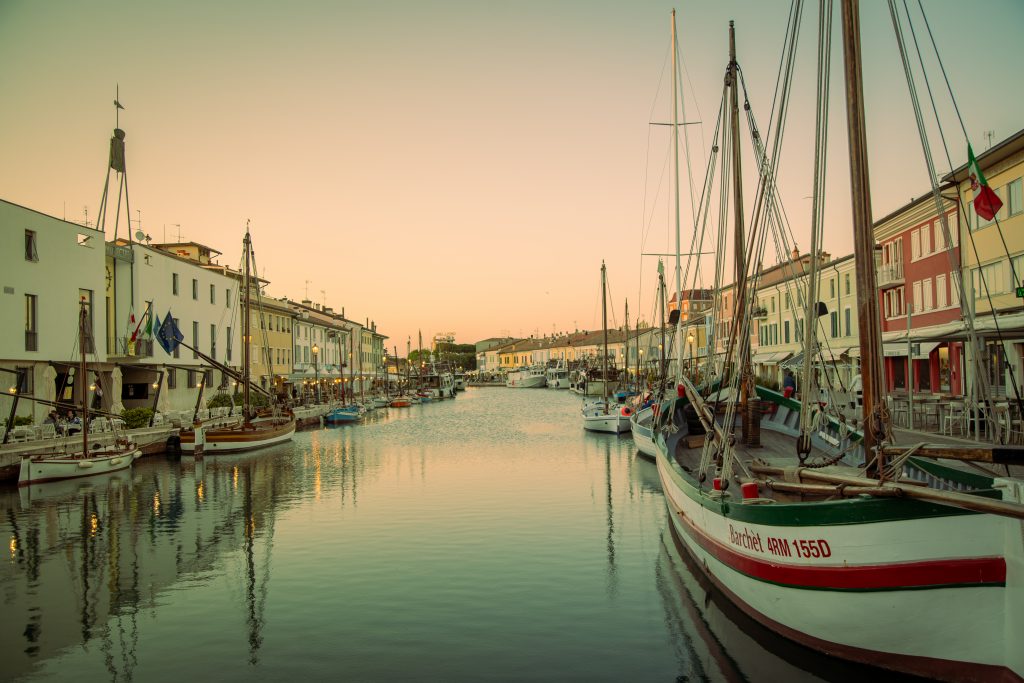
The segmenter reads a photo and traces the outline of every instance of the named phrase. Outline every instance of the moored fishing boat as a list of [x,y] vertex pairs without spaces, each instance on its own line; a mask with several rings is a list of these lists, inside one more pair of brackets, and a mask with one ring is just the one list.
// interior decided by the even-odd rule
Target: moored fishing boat
[[255,390],[273,400],[272,396],[265,390],[250,381],[251,306],[253,293],[259,297],[259,286],[252,282],[250,269],[253,252],[248,223],[243,241],[244,261],[242,288],[242,306],[243,358],[241,375],[191,346],[183,342],[183,335],[177,330],[172,316],[168,314],[157,337],[164,349],[170,354],[177,345],[188,347],[206,362],[238,380],[242,389],[242,421],[236,425],[206,430],[201,427],[181,431],[180,446],[184,453],[193,453],[197,451],[197,441],[205,453],[228,453],[254,449],[292,440],[297,423],[291,410],[282,409],[276,404],[271,404],[268,414],[258,415],[251,401],[251,391]]
[[118,438],[113,445],[103,447],[89,442],[89,407],[84,383],[88,370],[86,358],[91,326],[86,303],[83,299],[80,303],[78,327],[78,345],[80,353],[79,377],[83,384],[81,388],[82,408],[81,452],[46,452],[24,457],[20,461],[18,487],[115,472],[129,468],[134,460],[142,455],[134,443],[125,438]]
[[534,366],[524,367],[508,373],[506,381],[506,386],[512,388],[541,388],[546,386],[547,380],[544,366],[535,365]]
[[546,377],[546,385],[548,388],[561,389],[568,389],[570,385],[570,372],[567,362],[563,359],[558,359],[549,361],[545,371]]
[[[1024,675],[1024,653],[1018,643],[1024,629],[1024,542],[1022,535],[1024,480],[984,467],[968,472],[938,457],[1001,465],[1021,464],[1021,449],[1007,446],[895,445],[882,398],[879,330],[864,133],[857,2],[845,0],[842,6],[858,290],[869,293],[859,306],[863,387],[863,429],[860,433],[806,397],[800,403],[749,383],[749,345],[735,341],[749,339],[744,256],[737,253],[737,313],[730,347],[736,352],[728,397],[705,401],[690,379],[678,373],[680,395],[662,404],[653,428],[657,465],[673,529],[709,579],[746,614],[784,636],[831,655],[941,680],[1021,680]],[[733,145],[737,145],[739,80],[732,26],[727,81]],[[830,10],[818,54],[829,55]],[[817,301],[812,286],[806,303],[810,317]],[[677,61],[673,12],[673,74]],[[810,333],[805,343],[808,355],[815,339]],[[738,198],[740,169],[733,165]],[[742,210],[737,207],[736,226],[742,226]],[[732,434],[742,419],[742,436]]]

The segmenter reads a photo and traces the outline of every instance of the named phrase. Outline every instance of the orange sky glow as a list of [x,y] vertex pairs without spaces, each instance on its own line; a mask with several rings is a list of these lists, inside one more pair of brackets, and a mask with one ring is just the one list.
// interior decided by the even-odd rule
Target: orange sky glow
[[[250,219],[259,263],[272,295],[325,302],[356,320],[372,319],[403,356],[407,338],[453,331],[461,344],[499,335],[525,336],[600,327],[599,268],[607,261],[616,324],[628,297],[632,318],[653,319],[656,260],[640,253],[670,251],[674,244],[667,162],[668,129],[649,125],[669,118],[669,2],[542,2],[289,2],[38,2],[0,1],[0,81],[5,103],[0,112],[0,198],[79,223],[96,218],[114,115],[115,85],[120,88],[133,225],[158,241],[195,240],[224,252],[220,262],[237,266],[245,222]],[[687,114],[691,170],[698,188],[703,181],[727,58],[727,21],[737,21],[738,59],[761,130],[767,126],[790,2],[687,2],[677,6]],[[923,2],[975,150],[1021,129],[1022,91],[1014,70],[1024,62],[1024,2],[987,0],[971,4],[932,0]],[[887,8],[882,2],[863,2],[862,21],[874,214],[879,218],[930,189]],[[778,183],[781,197],[802,250],[809,247],[817,3],[805,3],[800,56]],[[838,39],[834,49],[825,249],[838,256],[852,252],[841,59]],[[964,163],[966,145],[928,47],[925,56],[954,166]],[[938,171],[949,169],[933,120],[928,119]],[[683,244],[689,246],[693,228],[684,176]],[[745,139],[746,191],[753,193],[752,157]]]

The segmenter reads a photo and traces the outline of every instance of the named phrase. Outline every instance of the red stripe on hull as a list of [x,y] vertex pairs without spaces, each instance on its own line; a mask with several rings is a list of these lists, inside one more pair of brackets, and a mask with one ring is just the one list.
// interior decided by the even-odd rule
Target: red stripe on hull
[[1021,683],[1024,679],[1008,668],[1000,666],[868,650],[820,639],[789,627],[770,618],[752,607],[724,584],[692,551],[684,541],[683,547],[715,588],[753,620],[784,637],[827,655],[882,668],[943,681],[964,681],[982,683]]
[[705,534],[682,512],[675,512],[691,538],[707,552],[732,569],[753,578],[796,588],[834,590],[893,590],[941,587],[955,585],[1004,585],[1006,578],[1006,563],[1003,557],[966,558],[851,566],[813,566],[784,564],[766,561],[740,553]]

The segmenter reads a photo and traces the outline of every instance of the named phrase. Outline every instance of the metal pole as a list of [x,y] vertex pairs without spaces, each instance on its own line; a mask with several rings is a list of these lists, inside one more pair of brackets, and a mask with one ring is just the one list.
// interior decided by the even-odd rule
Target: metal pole
[[911,337],[910,338],[912,313],[913,303],[907,302],[907,348],[908,378],[908,429],[914,429],[913,397],[914,387],[914,372]]

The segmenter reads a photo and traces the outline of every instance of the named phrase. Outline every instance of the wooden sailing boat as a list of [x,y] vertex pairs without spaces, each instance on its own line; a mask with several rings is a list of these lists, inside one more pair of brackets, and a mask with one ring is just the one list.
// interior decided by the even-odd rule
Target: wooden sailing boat
[[37,454],[21,459],[18,483],[19,487],[67,479],[103,474],[128,469],[135,458],[141,456],[141,451],[131,442],[126,439],[117,438],[113,445],[104,447],[97,444],[89,445],[89,431],[90,413],[85,384],[88,370],[86,352],[90,335],[89,314],[86,304],[82,299],[80,306],[78,331],[80,355],[79,377],[82,383],[82,449],[80,453],[57,452]]
[[[687,395],[663,402],[655,427],[657,465],[674,531],[710,581],[745,613],[784,636],[831,655],[943,680],[1021,680],[1024,673],[1024,540],[1024,480],[987,471],[966,471],[922,456],[985,460],[989,463],[1021,462],[1019,448],[974,446],[964,449],[924,446],[899,447],[884,443],[886,415],[883,411],[877,298],[869,295],[860,302],[865,434],[837,431],[838,455],[808,467],[792,453],[796,444],[812,446],[820,454],[824,444],[815,433],[814,444],[801,444],[800,404],[759,388],[756,395],[775,406],[771,415],[759,420],[752,412],[742,441],[734,435],[736,403],[757,401],[750,386],[743,387],[723,419],[684,376],[677,379]],[[860,63],[858,2],[843,0],[842,12],[858,290],[876,292]],[[729,85],[734,132],[737,124],[735,42],[730,26]],[[703,433],[703,449],[687,447],[695,432]],[[763,448],[755,448],[740,442],[754,442],[760,428]],[[737,343],[739,369],[745,364],[743,343]]]
[[256,390],[271,398],[268,392],[252,384],[250,378],[251,302],[253,286],[251,272],[252,243],[248,225],[243,242],[244,257],[242,313],[243,355],[242,373],[239,377],[234,371],[187,344],[181,344],[198,353],[203,360],[238,378],[242,388],[242,422],[235,426],[204,430],[201,426],[189,431],[182,431],[180,438],[182,451],[189,453],[196,452],[197,443],[202,444],[204,453],[233,453],[263,447],[290,440],[295,432],[296,424],[294,415],[289,409],[283,412],[274,404],[271,415],[258,415],[251,403],[251,390]]
[[629,419],[631,412],[629,408],[617,404],[609,399],[608,364],[607,296],[606,273],[606,266],[602,260],[601,274],[603,346],[602,361],[602,375],[603,397],[598,400],[592,400],[585,402],[582,411],[584,429],[589,431],[613,433],[621,433],[629,430]]

